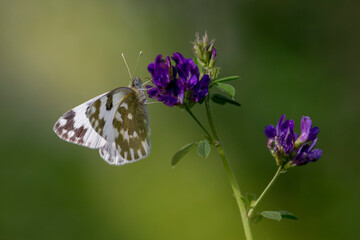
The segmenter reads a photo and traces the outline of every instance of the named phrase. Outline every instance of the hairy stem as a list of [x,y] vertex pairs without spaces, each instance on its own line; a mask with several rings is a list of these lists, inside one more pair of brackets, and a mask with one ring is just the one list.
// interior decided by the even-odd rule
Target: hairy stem
[[272,186],[277,178],[278,178],[282,171],[282,167],[279,167],[277,171],[272,179],[264,190],[260,196],[251,207],[247,215],[250,217],[253,215],[255,209],[259,203]]
[[247,240],[251,240],[253,239],[249,221],[245,204],[242,199],[243,197],[240,191],[240,189],[231,167],[230,162],[225,152],[221,141],[216,130],[215,125],[212,114],[209,101],[209,96],[207,96],[205,100],[205,104],[206,108],[207,116],[211,130],[212,133],[217,143],[216,146],[225,168],[227,175],[229,181],[233,190],[237,203],[241,216],[244,230],[245,234]]

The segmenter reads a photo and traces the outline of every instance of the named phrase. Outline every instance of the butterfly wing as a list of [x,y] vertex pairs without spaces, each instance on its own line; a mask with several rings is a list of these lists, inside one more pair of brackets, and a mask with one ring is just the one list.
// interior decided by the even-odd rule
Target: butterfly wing
[[101,97],[91,105],[86,113],[93,127],[107,142],[99,151],[102,158],[112,165],[121,165],[139,160],[146,157],[150,151],[150,128],[148,115],[146,106],[144,102],[139,100],[138,94],[139,93],[130,88],[123,87],[116,89]]
[[104,93],[74,108],[66,113],[58,119],[53,128],[54,132],[62,139],[69,142],[84,146],[95,149],[102,147],[106,144],[106,140],[102,137],[95,131],[91,125],[89,120],[86,114],[87,109],[97,100],[108,93]]

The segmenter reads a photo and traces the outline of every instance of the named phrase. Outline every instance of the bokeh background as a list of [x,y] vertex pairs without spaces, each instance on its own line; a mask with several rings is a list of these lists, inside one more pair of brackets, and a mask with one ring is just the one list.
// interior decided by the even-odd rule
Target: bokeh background
[[[341,1],[238,1],[234,0],[212,1],[109,1],[1,0],[0,5],[0,106],[1,112],[0,239],[243,239],[243,233],[237,206],[220,159],[214,150],[208,160],[198,158],[194,150],[173,169],[169,163],[174,152],[187,143],[201,138],[201,132],[188,115],[176,108],[169,108],[161,104],[149,105],[152,133],[152,152],[146,160],[120,167],[112,167],[103,161],[96,150],[91,150],[61,141],[52,131],[53,123],[67,110],[99,94],[129,83],[129,78],[120,53],[125,52],[129,65],[133,69],[139,50],[144,52],[136,74],[142,78],[149,77],[145,67],[160,53],[165,55],[177,51],[188,57],[192,57],[191,44],[196,32],[208,31],[210,37],[217,39],[218,65],[223,68],[221,76],[240,75],[242,79],[234,82],[241,108],[230,106],[213,106],[217,125],[243,193],[249,192],[260,193],[276,171],[276,166],[265,145],[264,127],[269,124],[275,124],[282,113],[295,120],[298,131],[301,115],[309,115],[320,130],[318,145],[325,152],[319,162],[292,169],[282,175],[258,210],[288,210],[299,217],[298,221],[286,220],[279,222],[265,220],[252,226],[255,239],[355,239],[360,237],[359,218],[360,209],[359,138],[359,66],[359,2]],[[195,113],[205,122],[203,107],[196,107]]]

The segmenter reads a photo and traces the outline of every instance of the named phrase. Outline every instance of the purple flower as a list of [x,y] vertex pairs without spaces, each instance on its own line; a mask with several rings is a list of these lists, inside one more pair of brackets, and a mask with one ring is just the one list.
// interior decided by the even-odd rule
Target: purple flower
[[299,146],[308,141],[313,141],[316,137],[319,132],[319,131],[318,127],[313,127],[312,129],[312,122],[309,116],[303,116],[301,122],[301,132],[300,136],[296,141],[296,146]]
[[187,59],[183,57],[180,53],[174,53],[172,59],[175,61],[176,65],[175,66],[177,70],[178,74],[178,76],[183,85],[186,91],[194,87],[199,81],[199,69],[191,58]]
[[300,137],[294,131],[294,120],[284,120],[286,115],[282,115],[276,127],[276,128],[272,125],[267,126],[264,132],[268,139],[267,146],[272,154],[276,160],[278,166],[283,166],[286,164],[285,168],[293,166],[300,166],[319,159],[323,151],[319,149],[313,149],[317,141],[316,135],[318,134],[319,130],[317,127],[312,128],[312,123],[310,118],[306,116],[302,118],[301,123],[301,133]]
[[156,58],[154,63],[150,63],[148,66],[148,70],[152,76],[152,80],[157,86],[161,87],[165,87],[170,83],[171,79],[171,71],[174,71],[174,69],[171,65],[170,58],[168,57],[167,56],[166,61],[162,59],[162,55],[158,55]]
[[[155,98],[168,106],[183,105],[188,99],[193,102],[198,102],[204,99],[208,92],[208,88],[210,81],[209,75],[204,75],[200,82],[199,79],[199,69],[191,58],[187,59],[183,57],[180,53],[174,53],[171,59],[175,62],[175,66],[173,66],[169,57],[167,55],[166,60],[162,59],[162,55],[158,55],[153,63],[148,64],[148,70],[152,76],[152,80],[153,86],[150,85],[146,86],[148,95],[151,98]],[[189,95],[185,93],[189,91]],[[190,96],[185,98],[185,96]]]
[[212,58],[215,59],[216,57],[216,50],[214,47],[212,50]]
[[199,102],[199,101],[203,100],[208,93],[208,89],[210,81],[210,79],[208,75],[204,75],[202,79],[199,81],[197,83],[193,88],[191,92],[191,100],[195,102]]
[[265,129],[265,134],[268,138],[268,147],[272,154],[276,160],[278,165],[282,165],[285,157],[291,153],[294,147],[295,137],[294,128],[294,124],[293,120],[288,120],[284,121],[286,115],[282,115],[279,121],[276,126],[276,128],[272,125],[267,126]]
[[291,162],[291,164],[298,166],[304,165],[310,162],[312,162],[316,161],[320,158],[322,154],[322,150],[320,149],[313,149],[317,141],[317,137],[312,143],[311,145],[305,144],[302,145],[298,151],[295,157]]
[[184,98],[184,89],[180,81],[175,78],[177,69],[171,65],[170,57],[166,57],[166,60],[162,59],[162,55],[158,55],[155,60],[155,62],[148,64],[148,70],[152,76],[152,81],[154,86],[146,85],[148,96],[151,98],[155,98],[158,100],[171,107],[175,105],[182,105]]

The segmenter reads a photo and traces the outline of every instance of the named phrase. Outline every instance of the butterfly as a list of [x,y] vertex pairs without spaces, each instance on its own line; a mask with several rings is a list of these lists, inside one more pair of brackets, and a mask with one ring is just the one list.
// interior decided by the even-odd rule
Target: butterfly
[[95,149],[99,149],[100,156],[107,162],[112,165],[122,165],[142,159],[148,156],[151,147],[150,140],[150,124],[146,104],[146,97],[143,89],[141,89],[142,83],[139,78],[134,78],[128,87],[120,87],[96,97],[72,109],[59,118],[55,124],[53,130],[63,140],[90,148]]

